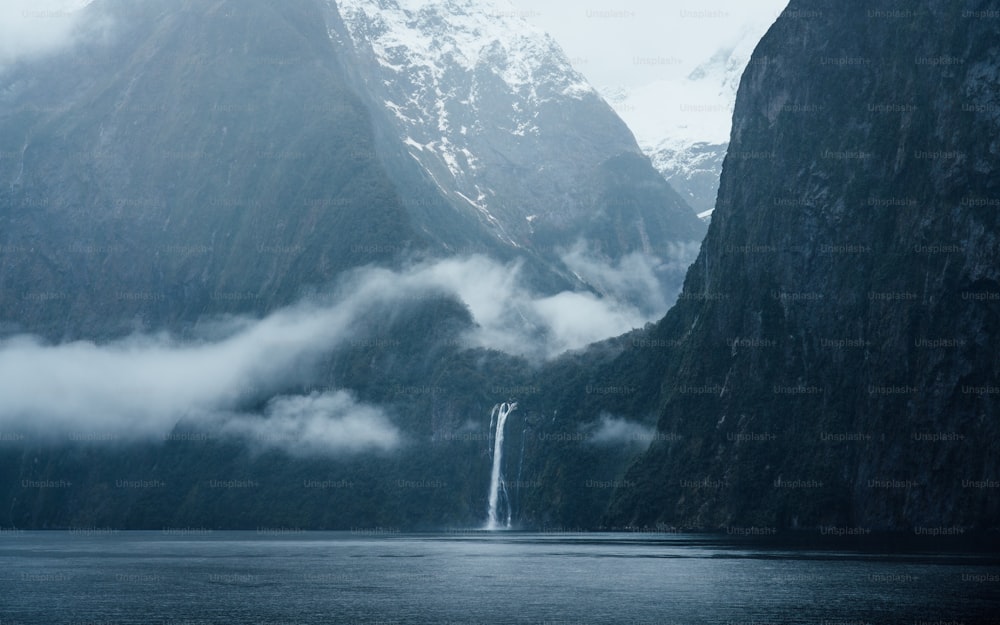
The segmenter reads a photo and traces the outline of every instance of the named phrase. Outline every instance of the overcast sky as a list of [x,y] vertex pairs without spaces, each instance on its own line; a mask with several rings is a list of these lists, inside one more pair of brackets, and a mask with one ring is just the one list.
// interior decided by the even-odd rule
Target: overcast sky
[[610,86],[634,87],[659,79],[672,79],[688,72],[723,46],[736,44],[748,31],[762,34],[787,4],[789,0],[617,0],[612,3],[605,0],[510,0],[523,17],[554,36],[582,73],[597,87]]
[[74,27],[76,20],[75,10],[84,4],[86,0],[0,0],[0,70],[7,63],[32,54],[43,54],[60,48],[74,39]]
[[[571,58],[575,66],[597,87],[614,86],[635,87],[660,79],[675,79],[687,73],[721,47],[735,44],[749,33],[758,38],[787,4],[788,0],[617,0],[612,3],[605,0],[508,0],[518,13],[532,23],[553,35]],[[72,11],[90,0],[0,0],[0,64],[18,54],[42,52],[71,39]],[[505,2],[501,0],[496,4],[503,10]]]

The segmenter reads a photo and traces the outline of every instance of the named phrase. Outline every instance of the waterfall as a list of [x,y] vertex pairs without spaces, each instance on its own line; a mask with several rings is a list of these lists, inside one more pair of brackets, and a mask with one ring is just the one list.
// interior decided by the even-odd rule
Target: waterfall
[[[502,458],[505,422],[509,414],[517,408],[517,403],[504,403],[495,405],[491,413],[491,428],[495,421],[496,427],[492,456],[492,467],[490,488],[488,517],[486,529],[491,530],[509,528],[511,524],[511,510],[502,473]],[[502,494],[506,510],[505,524],[501,526],[498,517],[498,509],[500,502]]]

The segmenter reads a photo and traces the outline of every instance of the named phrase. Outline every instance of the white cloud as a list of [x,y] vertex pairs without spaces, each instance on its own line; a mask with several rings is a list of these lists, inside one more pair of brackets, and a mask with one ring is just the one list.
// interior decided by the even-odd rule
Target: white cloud
[[221,433],[242,438],[256,446],[283,448],[296,455],[305,455],[331,453],[351,453],[372,450],[392,450],[400,445],[402,437],[398,430],[381,410],[375,407],[358,403],[351,394],[344,391],[333,391],[305,396],[286,396],[276,397],[268,403],[263,416],[239,415],[225,418],[220,428]]
[[661,317],[677,294],[664,290],[671,277],[680,279],[696,255],[698,245],[680,246],[668,261],[638,253],[631,254],[614,263],[591,255],[582,244],[562,256],[564,264],[597,292],[567,291],[552,295],[538,294],[524,287],[519,278],[520,264],[502,265],[481,256],[448,260],[416,268],[404,279],[413,289],[430,288],[454,295],[468,306],[478,326],[465,336],[470,345],[498,350],[537,361],[554,357],[567,351],[579,349],[591,343],[620,335]]
[[538,320],[538,324],[548,330],[546,350],[548,356],[554,356],[566,351],[581,348],[591,343],[624,333],[645,324],[650,319],[633,306],[617,300],[603,299],[586,292],[564,292],[553,296],[530,301],[530,310],[533,318]]
[[[632,302],[641,309],[649,313],[662,312],[666,309],[665,295],[657,274],[663,267],[663,262],[658,258],[640,253],[632,253],[620,259],[615,263],[600,259],[589,250],[584,243],[580,242],[561,257],[564,264],[576,275],[600,294],[618,300]],[[693,256],[688,264],[694,260]]]
[[0,5],[0,68],[10,63],[32,57],[56,52],[72,45],[79,39],[82,14],[79,10],[91,0],[1,0]]
[[666,258],[636,252],[625,256],[615,262],[600,258],[594,254],[581,242],[560,257],[564,264],[576,275],[597,292],[612,301],[629,302],[645,317],[658,318],[673,304],[687,270],[697,257],[701,244],[697,241],[668,243]]
[[361,273],[356,281],[375,293],[395,293],[404,300],[431,291],[450,295],[465,303],[477,325],[464,336],[469,346],[493,349],[537,361],[554,357],[566,351],[582,348],[591,343],[622,334],[662,316],[667,310],[666,301],[676,294],[665,294],[654,272],[661,270],[674,271],[675,258],[668,263],[636,253],[614,264],[589,256],[581,246],[563,257],[567,265],[597,289],[600,296],[587,292],[564,292],[552,295],[539,294],[524,286],[520,276],[520,263],[501,264],[482,256],[450,259],[417,265],[399,274],[378,270],[369,270]]
[[735,45],[749,29],[762,34],[787,4],[789,0],[618,0],[612,4],[604,0],[511,0],[517,12],[534,25],[550,33],[573,61],[575,67],[596,86],[619,85],[631,89],[653,81],[681,78],[720,49]]
[[646,447],[652,442],[656,434],[655,428],[647,426],[621,418],[611,416],[607,414],[603,414],[590,437],[590,442],[599,445],[635,445]]
[[[667,272],[671,272],[680,276],[682,280],[686,275],[687,271],[697,258],[700,251],[701,245],[701,241],[691,241],[687,242],[668,242],[668,248],[667,257],[664,262],[662,269]],[[677,293],[672,293],[670,299],[679,294],[679,288]]]
[[[658,286],[649,269],[658,263],[637,257],[607,267],[578,250],[571,261],[606,286],[604,298],[585,291],[543,295],[523,286],[519,263],[501,264],[481,256],[418,263],[399,271],[369,267],[350,273],[330,294],[298,303],[260,319],[232,318],[201,325],[209,330],[194,339],[182,341],[163,334],[133,336],[99,345],[85,340],[51,346],[34,337],[21,336],[0,340],[0,426],[16,430],[33,429],[42,432],[107,431],[122,439],[164,436],[181,420],[294,450],[341,452],[389,448],[399,443],[399,435],[380,408],[360,404],[342,390],[305,397],[283,397],[282,390],[304,381],[299,379],[317,359],[360,337],[366,320],[374,314],[399,311],[435,292],[464,302],[476,323],[464,336],[468,346],[495,349],[539,361],[630,330],[662,314],[666,310],[644,311],[627,297]],[[261,415],[244,414],[244,406],[271,399]],[[646,299],[662,309],[663,294],[652,294]]]
[[0,341],[0,425],[46,431],[74,432],[99,430],[126,439],[167,434],[180,419],[223,413],[260,394],[273,393],[288,383],[297,365],[308,362],[346,337],[353,310],[350,301],[341,306],[324,307],[304,304],[280,311],[252,324],[242,320],[230,322],[231,334],[218,340],[181,343],[166,336],[135,336],[102,345],[84,341],[47,346],[34,337],[18,337]]

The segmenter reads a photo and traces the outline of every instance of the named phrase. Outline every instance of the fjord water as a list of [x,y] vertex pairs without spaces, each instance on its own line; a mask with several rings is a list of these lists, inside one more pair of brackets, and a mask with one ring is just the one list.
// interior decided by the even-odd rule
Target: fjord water
[[923,624],[999,622],[1000,618],[999,567],[996,557],[964,553],[893,553],[778,546],[721,535],[468,533],[408,535],[375,532],[333,533],[257,532],[6,532],[0,538],[0,623],[6,624],[265,624],[558,623],[694,624],[698,623]]

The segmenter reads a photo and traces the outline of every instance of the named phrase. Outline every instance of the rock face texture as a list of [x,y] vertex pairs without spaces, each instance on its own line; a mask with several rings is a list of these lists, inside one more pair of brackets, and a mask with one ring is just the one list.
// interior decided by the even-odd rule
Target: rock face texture
[[[0,68],[0,350],[15,371],[37,371],[15,346],[110,348],[126,343],[209,344],[223,334],[321,292],[336,300],[361,280],[349,270],[369,265],[404,271],[423,262],[481,254],[497,261],[562,324],[567,310],[590,322],[589,314],[548,298],[570,288],[588,302],[599,292],[653,307],[641,315],[661,314],[669,300],[645,278],[648,270],[676,291],[706,227],[653,168],[622,121],[575,73],[555,44],[541,33],[520,30],[523,22],[478,2],[270,0],[94,0],[81,19],[88,33],[72,48]],[[518,358],[468,345],[475,320],[468,306],[433,286],[359,319],[339,346],[316,347],[323,355],[231,390],[219,411],[264,416],[272,399],[319,396],[341,388],[385,409],[410,444],[395,454],[304,458],[291,448],[261,454],[255,439],[205,438],[188,430],[203,417],[178,409],[172,433],[160,440],[101,444],[122,434],[116,425],[97,435],[55,432],[40,438],[20,432],[52,408],[22,408],[0,392],[0,527],[145,527],[209,525],[213,527],[470,527],[486,519],[491,406],[527,389],[538,368]],[[508,471],[534,450],[526,423],[542,418],[527,406],[510,421]],[[204,484],[215,473],[260,476],[254,498],[228,497]],[[510,327],[533,330],[544,355],[548,330],[512,306]],[[110,488],[123,472],[163,483],[155,492]],[[589,458],[619,474],[633,456],[596,449]],[[75,429],[108,412],[84,401],[67,419]],[[302,485],[314,474],[359,486],[330,492]],[[38,397],[73,395],[60,381],[49,384],[41,371]],[[22,485],[73,475],[72,487],[55,491]],[[143,388],[132,394],[152,406],[170,403]],[[86,372],[114,377],[89,360]],[[131,368],[154,374],[160,370],[143,362]],[[525,490],[544,491],[525,475]],[[478,285],[480,275],[453,278]],[[510,489],[520,507],[519,480]],[[230,367],[212,365],[222,377]]]
[[[339,458],[297,458],[199,434],[182,422],[169,439],[127,446],[0,439],[0,525],[19,527],[402,527],[429,530],[483,523],[490,480],[491,407],[502,400],[519,402],[507,426],[504,459],[515,520],[528,528],[563,529],[638,526],[894,529],[938,533],[996,526],[1000,511],[1000,355],[1000,248],[997,233],[1000,186],[1000,24],[987,1],[885,2],[794,0],[757,48],[742,80],[715,215],[677,304],[659,323],[542,365],[462,345],[471,313],[452,298],[416,298],[404,313],[366,319],[365,334],[287,392],[305,396],[332,384],[357,392],[358,402],[385,407],[412,443],[395,454]],[[382,45],[382,56],[358,43],[461,17],[462,3],[380,2],[393,24],[312,0],[147,2],[100,0],[91,9],[120,14],[114,37],[65,56],[7,70],[0,91],[0,318],[52,338],[105,338],[137,328],[186,329],[203,315],[231,312],[265,313],[347,268],[374,261],[388,265],[411,249],[433,256],[474,248],[522,258],[540,280],[573,282],[557,262],[558,248],[588,234],[608,258],[646,248],[635,226],[644,220],[654,254],[671,239],[654,237],[650,219],[666,185],[626,137],[613,140],[606,154],[581,151],[580,171],[561,161],[546,190],[543,177],[497,172],[496,164],[508,157],[520,173],[538,165],[499,138],[521,114],[505,107],[478,136],[460,106],[474,77],[494,104],[513,93],[490,67],[509,77],[510,49],[489,65],[448,62],[449,53],[418,57],[419,46]],[[561,110],[613,134],[596,97],[562,86],[559,107],[529,98],[511,100],[538,111],[538,151],[556,157],[573,124],[541,123]],[[241,476],[261,482],[251,498],[206,487],[206,476]],[[590,207],[556,199],[560,185],[584,179],[596,195]],[[420,84],[445,92],[446,131],[425,106]],[[489,167],[453,176],[448,163],[466,150]],[[559,209],[547,214],[514,201],[532,187]],[[162,480],[162,491],[110,487],[122,477]],[[72,489],[27,488],[24,482],[71,478]],[[441,133],[396,117],[382,95],[410,120],[429,119]],[[317,477],[352,488],[317,489],[304,485]],[[468,192],[478,183],[486,196],[485,213]]]
[[106,35],[55,57],[38,60],[5,72],[0,100],[0,150],[11,156],[0,161],[0,318],[57,339],[67,336],[99,338],[141,328],[178,328],[206,314],[262,311],[294,301],[303,285],[324,283],[347,267],[390,259],[399,248],[423,245],[397,190],[375,154],[374,137],[365,106],[347,85],[329,41],[320,7],[310,0],[296,0],[278,5],[266,2],[150,2],[140,4],[100,0],[86,8],[90,20],[113,20]]
[[[330,283],[342,270],[372,263],[389,264],[414,253],[440,256],[473,253],[527,261],[525,272],[541,289],[588,288],[560,262],[561,255],[581,241],[610,262],[640,251],[666,259],[697,244],[706,228],[642,155],[626,125],[572,69],[554,42],[542,33],[518,31],[520,20],[467,3],[294,1],[282,3],[188,0],[184,2],[97,0],[85,8],[85,21],[101,36],[83,37],[74,49],[3,69],[0,91],[0,319],[53,339],[118,335],[137,329],[179,329],[205,315],[265,312],[295,300],[303,291]],[[678,291],[683,273],[673,268],[664,279]]]
[[835,8],[814,0],[794,0],[758,46],[741,83],[716,211],[699,257],[689,272],[678,304],[626,358],[666,362],[658,403],[660,436],[628,473],[628,487],[617,491],[607,521],[615,525],[653,525],[814,527],[832,524],[870,528],[929,528],[996,525],[1000,503],[995,495],[1000,471],[998,448],[1000,303],[1000,250],[996,229],[1000,198],[1000,22],[989,17],[991,2],[848,2]]
[[680,66],[686,66],[684,75],[664,76],[647,84],[633,87],[603,87],[600,91],[627,123],[655,167],[699,215],[706,219],[715,207],[723,162],[727,152],[733,112],[740,80],[756,46],[777,14],[768,16],[762,5],[756,17],[743,24],[740,34],[698,62],[688,65],[680,58],[659,59]]
[[[331,36],[353,68],[356,89],[369,101],[387,144],[403,148],[405,163],[416,163],[458,215],[473,219],[503,245],[526,249],[548,260],[558,259],[558,251],[584,239],[611,259],[636,250],[667,257],[673,245],[701,240],[705,227],[690,216],[690,207],[656,173],[624,122],[574,68],[553,39],[530,25],[504,2],[417,0],[343,0],[328,4]],[[430,237],[442,229],[440,224],[426,223]]]

